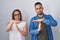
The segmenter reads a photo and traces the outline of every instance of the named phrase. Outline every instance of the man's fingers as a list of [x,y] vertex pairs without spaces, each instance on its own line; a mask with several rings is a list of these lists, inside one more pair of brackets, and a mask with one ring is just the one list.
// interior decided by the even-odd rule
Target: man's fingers
[[41,22],[41,20],[33,20],[33,22]]
[[33,20],[33,22],[36,22],[38,20]]

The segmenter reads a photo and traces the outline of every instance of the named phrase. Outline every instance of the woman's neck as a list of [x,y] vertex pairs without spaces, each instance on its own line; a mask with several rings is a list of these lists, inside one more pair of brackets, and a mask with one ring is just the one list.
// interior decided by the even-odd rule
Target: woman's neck
[[16,21],[21,21],[18,19],[16,19]]

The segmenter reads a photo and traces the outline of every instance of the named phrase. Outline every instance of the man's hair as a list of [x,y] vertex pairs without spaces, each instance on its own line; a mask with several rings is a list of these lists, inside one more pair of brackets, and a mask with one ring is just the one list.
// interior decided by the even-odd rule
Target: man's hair
[[38,4],[42,6],[42,3],[40,2],[36,2],[34,6],[38,5]]

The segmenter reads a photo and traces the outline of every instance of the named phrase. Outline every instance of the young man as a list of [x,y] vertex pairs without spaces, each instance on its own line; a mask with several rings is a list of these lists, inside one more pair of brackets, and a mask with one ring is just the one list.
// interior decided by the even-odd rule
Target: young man
[[31,19],[30,24],[29,31],[31,35],[31,40],[54,40],[53,37],[52,33],[51,26],[56,26],[57,24],[56,19],[55,21],[51,15],[47,15],[43,13],[43,9],[44,9],[42,5],[42,3],[38,2],[36,4],[35,2],[34,8],[35,6],[35,10],[37,14],[37,15]]

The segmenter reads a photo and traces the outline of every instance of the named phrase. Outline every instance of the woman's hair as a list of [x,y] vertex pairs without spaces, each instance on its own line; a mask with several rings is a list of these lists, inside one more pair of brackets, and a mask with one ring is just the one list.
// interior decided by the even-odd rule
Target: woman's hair
[[15,9],[12,13],[12,19],[15,20],[14,15],[15,12],[18,11],[20,16],[20,21],[22,21],[22,15],[20,10],[19,9]]

